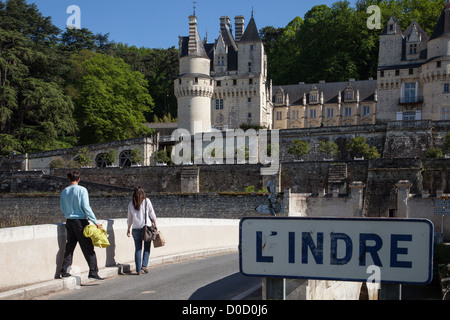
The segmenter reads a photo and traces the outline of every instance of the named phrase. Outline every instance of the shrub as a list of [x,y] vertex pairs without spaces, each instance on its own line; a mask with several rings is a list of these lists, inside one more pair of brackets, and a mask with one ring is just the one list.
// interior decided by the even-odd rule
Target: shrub
[[291,144],[288,149],[288,153],[293,155],[299,158],[307,154],[309,154],[310,150],[310,144],[307,142],[300,139],[296,139],[292,141]]
[[431,159],[442,158],[444,157],[443,153],[441,149],[436,147],[432,147],[427,150],[425,156],[427,159]]

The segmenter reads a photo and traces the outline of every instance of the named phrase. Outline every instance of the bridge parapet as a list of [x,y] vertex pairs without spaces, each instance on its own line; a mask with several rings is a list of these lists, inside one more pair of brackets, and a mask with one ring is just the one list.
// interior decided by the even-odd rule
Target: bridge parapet
[[[59,276],[66,240],[65,224],[49,224],[0,229],[0,249],[2,260],[2,271],[0,275],[0,292],[19,287],[52,280]],[[233,249],[237,251],[239,239],[239,219],[205,219],[183,218],[158,218],[158,226],[166,240],[166,246],[159,248],[151,248],[150,265],[152,264],[152,259],[164,259],[169,260],[184,254],[208,251],[214,252],[219,249]],[[116,266],[122,264],[134,264],[134,241],[126,236],[127,224],[126,219],[116,219],[112,220],[100,220],[109,234],[110,246],[105,249],[95,248],[99,268]],[[73,266],[74,273],[83,273],[88,271],[88,266],[78,245],[74,254]]]

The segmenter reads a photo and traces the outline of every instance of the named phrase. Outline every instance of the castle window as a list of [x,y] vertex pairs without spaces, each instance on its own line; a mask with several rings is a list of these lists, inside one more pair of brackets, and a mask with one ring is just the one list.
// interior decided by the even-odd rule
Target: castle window
[[292,113],[292,119],[298,119],[299,117],[299,111],[297,110],[293,110]]
[[437,61],[437,68],[441,68],[441,61]]
[[254,49],[254,45],[250,45],[250,50],[253,51]]
[[350,107],[346,107],[345,110],[345,117],[351,117],[352,113],[352,109]]
[[223,99],[216,99],[215,105],[215,109],[218,110],[222,110],[223,108]]
[[398,69],[396,70],[395,71],[395,75],[398,76],[400,75],[400,70]]
[[410,44],[410,48],[409,46],[410,52],[408,53],[413,54],[417,54],[417,44]]
[[450,120],[450,109],[449,107],[446,107],[442,108],[441,120]]
[[179,84],[181,85],[182,84],[182,80],[180,78],[179,80]]
[[353,91],[346,91],[345,94],[345,100],[353,100]]
[[334,115],[334,109],[328,108],[327,111],[327,116],[328,118],[332,118]]
[[251,97],[249,97],[248,100],[249,104],[251,101]]
[[409,69],[409,75],[413,75],[414,74],[414,70],[413,69]]
[[410,103],[415,102],[417,101],[416,96],[416,83],[405,83],[404,91],[404,95],[402,101],[405,103]]
[[369,116],[370,114],[370,106],[363,106],[363,116]]
[[253,80],[251,77],[249,80],[249,84],[252,85],[253,84]]
[[251,118],[252,116],[252,114],[250,113],[248,113],[248,118]]
[[280,95],[277,95],[276,99],[276,103],[278,104],[282,104],[283,102],[283,97],[280,93]]
[[380,77],[384,77],[384,71],[380,71]]
[[277,111],[276,114],[276,120],[282,120],[282,112],[281,111]]
[[313,94],[311,94],[310,97],[310,101],[313,102],[317,102],[317,94],[315,93]]
[[218,56],[217,61],[217,65],[220,66],[224,66],[225,64],[225,57],[223,56]]
[[450,83],[445,83],[444,86],[444,91],[445,93],[449,93],[450,91]]
[[316,118],[316,110],[315,109],[311,109],[310,112],[310,118]]
[[417,119],[415,119],[415,115],[416,115],[414,111],[410,111],[412,112],[404,112],[403,115],[403,121],[413,121]]
[[197,84],[198,83],[198,79],[196,76],[194,79],[194,83]]
[[221,86],[221,81],[219,80],[220,81],[216,81],[216,86],[219,87]]
[[237,80],[235,78],[233,81],[233,85],[237,85]]

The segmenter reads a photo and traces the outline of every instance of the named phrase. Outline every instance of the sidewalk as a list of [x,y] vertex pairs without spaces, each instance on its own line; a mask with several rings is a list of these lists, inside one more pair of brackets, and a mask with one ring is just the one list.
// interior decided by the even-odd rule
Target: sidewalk
[[[18,288],[7,291],[0,292],[0,300],[29,300],[60,291],[68,289],[75,289],[77,286],[92,283],[96,281],[88,278],[88,272],[85,273],[75,274],[68,278],[50,280],[45,282]],[[230,248],[224,248],[200,251],[191,252],[155,258],[154,259],[150,258],[150,265],[152,266],[178,262],[180,261],[219,254],[237,252],[237,248],[234,247]],[[115,266],[103,268],[99,270],[99,275],[105,279],[117,277],[121,274],[127,273],[135,271],[135,266],[134,261],[123,264],[119,264]]]

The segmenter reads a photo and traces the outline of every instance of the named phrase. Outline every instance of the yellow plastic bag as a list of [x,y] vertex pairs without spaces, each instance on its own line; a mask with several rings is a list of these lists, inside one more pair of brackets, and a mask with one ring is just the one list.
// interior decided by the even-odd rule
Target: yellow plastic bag
[[95,225],[87,225],[84,229],[82,234],[86,237],[91,238],[93,245],[97,247],[104,248],[108,247],[110,244],[108,239],[108,235],[106,231],[103,227],[100,229]]

